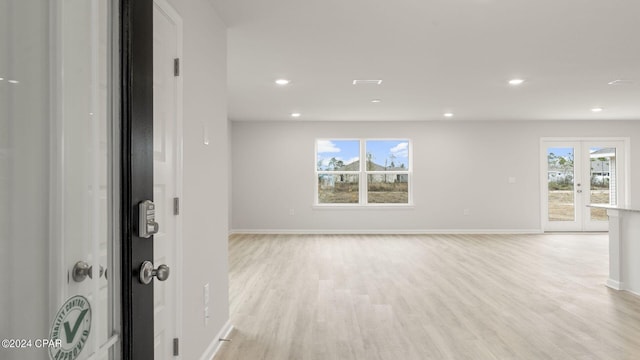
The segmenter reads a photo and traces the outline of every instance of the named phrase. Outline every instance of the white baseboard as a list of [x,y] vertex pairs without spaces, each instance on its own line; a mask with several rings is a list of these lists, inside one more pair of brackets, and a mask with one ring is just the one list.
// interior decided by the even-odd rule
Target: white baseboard
[[611,279],[607,279],[606,284],[606,286],[615,290],[623,290],[623,287],[622,289],[623,284],[622,283]]
[[627,289],[625,289],[623,290],[635,296],[640,297],[640,293],[638,293],[638,292]]
[[220,341],[221,337],[223,339],[227,337],[233,329],[233,325],[231,324],[229,319],[225,324],[210,344],[200,358],[200,360],[212,360],[215,355],[219,349],[223,342]]
[[543,234],[542,229],[414,229],[402,229],[374,230],[368,229],[360,230],[310,229],[231,229],[228,235],[239,234],[290,234],[294,235],[317,234],[344,234],[367,235],[390,234],[411,235],[446,234]]
[[606,286],[615,290],[628,292],[629,293],[635,296],[636,296],[640,297],[640,293],[626,288],[624,282],[619,282],[611,279],[607,279],[606,284]]

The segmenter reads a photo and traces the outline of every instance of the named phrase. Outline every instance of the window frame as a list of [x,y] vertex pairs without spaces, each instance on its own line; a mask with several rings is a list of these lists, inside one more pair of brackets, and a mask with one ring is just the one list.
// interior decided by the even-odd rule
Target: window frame
[[[314,193],[313,208],[319,209],[336,208],[343,208],[352,209],[357,208],[362,209],[383,208],[387,209],[392,208],[413,208],[413,140],[409,138],[324,138],[316,138],[314,144]],[[371,171],[366,169],[366,147],[367,141],[404,141],[408,142],[408,162],[406,171]],[[359,141],[359,171],[336,171],[318,170],[318,141]],[[319,203],[319,176],[323,174],[332,175],[349,174],[358,175],[358,203]],[[368,194],[368,175],[407,175],[408,199],[407,203],[369,203]]]

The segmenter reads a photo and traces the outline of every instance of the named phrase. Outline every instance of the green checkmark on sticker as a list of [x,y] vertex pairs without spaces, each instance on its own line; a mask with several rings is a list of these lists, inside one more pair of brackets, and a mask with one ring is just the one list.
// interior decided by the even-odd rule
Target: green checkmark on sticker
[[67,343],[71,343],[75,337],[76,334],[79,328],[81,323],[89,309],[86,309],[81,312],[76,321],[72,330],[70,327],[70,323],[68,321],[64,322],[64,326]]
[[61,342],[61,346],[53,347],[49,347],[49,359],[70,360],[78,359],[83,349],[88,342],[90,336],[92,315],[91,305],[88,299],[81,295],[76,295],[67,299],[59,309],[52,324],[49,339]]

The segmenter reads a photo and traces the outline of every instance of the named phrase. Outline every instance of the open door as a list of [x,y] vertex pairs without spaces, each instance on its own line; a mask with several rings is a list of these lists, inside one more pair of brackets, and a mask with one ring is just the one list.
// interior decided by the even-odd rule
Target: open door
[[41,1],[8,0],[0,2],[0,169],[0,318],[0,338],[5,339],[0,350],[0,359],[122,359],[121,315],[120,196],[120,136],[117,104],[119,57],[119,10],[117,1],[87,0],[59,0]]
[[168,278],[169,269],[153,263],[153,207],[148,206],[141,222],[140,204],[153,198],[153,103],[152,0],[0,0],[0,289],[0,338],[4,340],[0,349],[0,360],[81,359],[153,359],[154,281]]
[[170,275],[170,268],[165,264],[154,264],[154,237],[164,225],[158,222],[160,211],[154,201],[154,176],[153,65],[153,0],[122,0],[122,141],[122,211],[123,271],[122,275],[123,311],[123,359],[154,359],[154,282],[167,280]]

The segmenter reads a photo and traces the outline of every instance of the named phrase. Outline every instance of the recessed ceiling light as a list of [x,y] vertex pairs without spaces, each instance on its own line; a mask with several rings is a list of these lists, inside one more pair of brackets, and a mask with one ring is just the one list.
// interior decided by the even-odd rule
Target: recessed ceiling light
[[601,107],[595,107],[590,110],[593,112],[602,112],[604,109]]
[[517,78],[516,79],[512,79],[508,81],[509,84],[515,86],[520,85],[526,80]]
[[301,116],[301,113],[295,112],[293,113],[291,113],[291,117],[297,118]]
[[382,80],[375,79],[377,80],[353,80],[353,85],[380,85],[382,82]]
[[448,113],[444,113],[443,116],[448,117],[453,117],[454,114],[450,112],[446,112]]
[[379,103],[382,101],[379,99],[374,99],[370,101],[373,103]]
[[286,79],[279,79],[275,80],[275,83],[279,85],[285,85],[289,84],[290,81]]
[[630,85],[634,83],[634,81],[632,80],[622,79],[618,79],[616,80],[615,80],[608,82],[608,85]]
[[8,82],[13,84],[17,84],[20,82],[16,80],[8,80]]
[[0,77],[0,81],[4,80],[4,78]]

